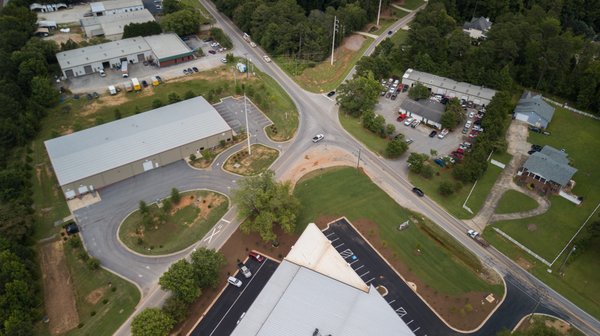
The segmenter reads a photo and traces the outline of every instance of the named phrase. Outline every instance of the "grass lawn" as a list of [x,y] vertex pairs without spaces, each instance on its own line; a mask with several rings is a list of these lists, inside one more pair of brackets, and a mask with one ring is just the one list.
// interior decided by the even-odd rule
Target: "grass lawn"
[[400,4],[401,7],[409,9],[414,10],[423,4],[425,2],[422,0],[404,0],[402,4]]
[[452,172],[451,168],[441,168],[435,164],[431,164],[434,170],[434,175],[431,179],[427,179],[419,175],[409,172],[409,179],[413,185],[417,186],[424,191],[426,195],[443,207],[454,216],[461,219],[468,219],[473,218],[481,208],[488,194],[502,171],[503,170],[489,163],[488,168],[482,177],[478,181],[466,205],[474,212],[471,214],[462,207],[473,185],[472,183],[462,185],[462,187],[452,195],[446,197],[439,194],[438,189],[440,183],[445,180],[449,180],[455,183],[458,182],[452,176]]
[[515,190],[507,190],[502,196],[495,210],[495,213],[500,214],[519,212],[525,211],[532,210],[538,207],[539,205],[537,201],[527,195],[522,193]]
[[408,37],[409,32],[407,30],[399,29],[398,31],[393,34],[390,38],[393,43],[397,45],[403,45]]
[[225,196],[211,191],[200,190],[182,193],[180,203],[167,213],[154,204],[149,207],[152,220],[152,224],[144,223],[142,214],[137,210],[128,216],[119,228],[119,238],[125,245],[136,252],[148,255],[161,255],[180,251],[203,237],[220,219],[228,209],[229,201]]
[[140,292],[133,284],[101,268],[97,270],[90,270],[84,262],[77,258],[78,250],[70,247],[66,243],[65,248],[65,256],[72,279],[70,286],[74,286],[77,309],[82,327],[71,330],[65,334],[69,336],[82,335],[112,335],[131,314],[140,299]]
[[[342,168],[338,167],[311,174],[299,181],[293,193],[301,200],[302,209],[298,219],[298,223],[314,222],[319,216],[345,216],[351,221],[366,219],[378,225],[381,237],[408,267],[412,272],[429,286],[442,293],[452,295],[475,291],[490,291],[496,293],[502,293],[502,287],[490,285],[476,276],[467,264],[478,267],[479,263],[476,258],[450,237],[426,219],[421,219],[415,214],[400,206],[366,176],[353,168]],[[397,226],[410,218],[419,222],[402,231],[397,231]],[[418,249],[424,252],[416,257],[413,249]],[[299,233],[303,230],[304,226],[297,228]],[[436,240],[431,238],[432,233],[436,235]]]
[[259,144],[253,144],[251,147],[251,154],[249,157],[247,147],[229,157],[222,167],[226,170],[238,174],[246,176],[251,176],[260,174],[268,169],[277,158],[279,154],[278,150]]
[[382,156],[384,155],[387,145],[389,141],[374,134],[362,126],[360,118],[355,118],[349,115],[344,114],[343,112],[339,112],[339,116],[340,122],[344,129],[349,132],[352,136],[358,140],[366,146],[372,151]]
[[202,24],[208,24],[213,23],[216,21],[214,19],[204,7],[198,0],[181,0],[182,3],[190,6],[194,8],[200,12],[201,18],[204,20],[200,23]]
[[316,64],[313,62],[297,62],[293,59],[281,57],[275,57],[275,60],[281,68],[285,70],[300,86],[306,90],[313,92],[325,92],[333,90],[337,88],[345,78],[350,70],[365,52],[374,39],[359,35],[346,38],[356,38],[363,39],[360,49],[355,51],[342,47],[338,47],[335,52],[334,63],[332,67],[329,57],[321,62]]
[[[368,32],[372,34],[379,35],[385,33],[387,34],[387,28],[392,24],[398,20],[402,18],[408,14],[408,12],[389,6],[391,7],[389,8],[392,12],[392,16],[383,17],[383,14],[380,20],[380,28],[375,31],[370,31]],[[376,29],[376,26],[372,26],[375,27]]]
[[[41,130],[31,146],[35,173],[32,180],[35,207],[38,211],[34,237],[37,240],[59,232],[61,227],[54,227],[53,223],[69,215],[63,194],[55,177],[43,142],[57,136],[91,127],[98,123],[114,121],[116,108],[125,117],[132,115],[137,111],[142,112],[152,109],[152,101],[159,99],[165,104],[168,100],[167,96],[172,93],[176,93],[182,98],[187,91],[210,98],[211,103],[217,102],[220,97],[235,95],[236,92],[231,71],[226,66],[213,70],[199,73],[186,78],[186,81],[171,81],[154,88],[149,88],[137,93],[121,93],[115,97],[105,96],[90,102],[85,99],[74,100],[69,97],[61,104],[49,112],[47,117],[43,120]],[[272,134],[271,128],[266,128],[274,140],[287,140],[292,138],[298,126],[298,114],[290,97],[274,80],[255,69],[257,77],[251,78],[246,91],[254,90],[255,96],[253,100],[274,123],[277,129],[277,134]],[[246,78],[237,80],[247,82]]]
[[[600,122],[568,111],[562,108],[557,108],[549,128],[551,135],[547,136],[531,132],[528,141],[534,144],[549,145],[559,149],[564,148],[573,166],[579,170],[573,177],[576,183],[573,193],[584,198],[584,202],[579,207],[558,196],[550,196],[551,207],[547,213],[531,218],[500,222],[493,224],[550,262],[555,258],[591,213],[600,201],[600,172],[597,168],[597,159],[600,155],[600,143],[597,137],[600,132]],[[596,317],[600,319],[600,272],[597,266],[600,255],[600,249],[599,245],[571,258],[568,265],[564,270],[565,276],[561,277],[554,275],[562,263],[565,253],[553,265],[554,274],[547,274],[544,267],[534,267],[532,272],[559,292]],[[524,253],[506,241],[497,246],[504,254],[519,253],[516,258]],[[491,238],[497,241],[496,234],[488,234]],[[597,214],[592,220],[598,220]]]

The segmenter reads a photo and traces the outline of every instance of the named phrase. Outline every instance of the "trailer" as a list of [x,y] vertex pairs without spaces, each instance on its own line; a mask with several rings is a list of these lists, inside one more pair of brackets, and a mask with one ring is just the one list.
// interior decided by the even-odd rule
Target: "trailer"
[[123,61],[121,64],[121,70],[123,79],[124,78],[128,78],[129,74],[128,73],[128,63],[127,61]]
[[133,85],[133,89],[136,91],[140,91],[141,90],[141,86],[137,78],[132,78],[131,81]]
[[116,95],[117,93],[116,87],[112,85],[108,86],[108,88],[110,95]]
[[484,247],[488,247],[490,244],[482,237],[480,235],[477,231],[473,230],[468,230],[467,233],[467,235],[477,242],[479,244]]

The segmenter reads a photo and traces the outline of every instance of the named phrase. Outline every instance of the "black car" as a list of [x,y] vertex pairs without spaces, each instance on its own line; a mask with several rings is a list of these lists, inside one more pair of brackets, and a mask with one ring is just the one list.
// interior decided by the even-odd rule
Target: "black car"
[[76,223],[71,223],[67,225],[66,224],[65,229],[68,235],[71,235],[79,232],[79,229]]
[[190,68],[187,69],[188,73],[192,74],[193,72],[194,71]]
[[412,188],[413,194],[414,192],[417,196],[422,197],[424,196],[424,192],[420,189],[416,187],[414,187]]
[[331,97],[335,95],[336,93],[336,91],[331,91],[327,93],[327,97]]
[[542,150],[542,146],[540,145],[533,144],[531,147],[531,150],[534,151],[540,151]]
[[148,87],[148,84],[146,80],[142,80],[141,84],[142,84],[143,87]]
[[211,54],[216,54],[216,51],[212,50],[207,51]]
[[394,33],[392,31],[388,31],[388,35],[392,35]]
[[430,138],[432,138],[436,136],[437,135],[437,131],[433,130],[429,135]]
[[199,69],[196,67],[192,67],[193,71],[195,72],[199,72]]
[[159,83],[162,83],[163,82],[161,77],[157,75],[156,77],[155,75],[155,77]]

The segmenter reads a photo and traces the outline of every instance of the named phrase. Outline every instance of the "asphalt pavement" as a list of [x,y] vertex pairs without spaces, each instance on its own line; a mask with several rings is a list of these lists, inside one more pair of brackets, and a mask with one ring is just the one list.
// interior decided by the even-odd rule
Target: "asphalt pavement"
[[227,284],[224,290],[206,314],[196,326],[190,335],[195,336],[213,336],[230,335],[238,324],[242,316],[249,308],[275,271],[280,264],[270,259],[266,259],[261,263],[249,258],[245,263],[253,275],[247,280],[239,271],[234,275],[244,283],[240,288]]

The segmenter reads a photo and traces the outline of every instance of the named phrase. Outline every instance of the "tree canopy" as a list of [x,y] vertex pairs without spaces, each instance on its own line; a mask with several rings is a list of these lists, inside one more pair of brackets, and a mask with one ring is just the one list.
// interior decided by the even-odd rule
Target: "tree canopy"
[[296,225],[296,219],[300,209],[300,203],[291,192],[291,184],[288,182],[275,182],[273,171],[268,171],[260,175],[241,180],[239,184],[239,189],[234,192],[233,197],[233,201],[237,204],[239,217],[246,220],[241,225],[242,230],[246,232],[258,232],[264,241],[271,241],[276,239],[277,237],[273,230],[273,225],[279,225],[284,231],[288,233],[293,231]]
[[159,23],[155,21],[148,21],[150,22],[138,23],[131,23],[124,26],[123,39],[132,37],[143,36],[157,35],[162,33],[162,29]]
[[131,331],[133,336],[167,336],[175,324],[175,321],[167,314],[159,308],[147,308],[133,318],[131,325]]
[[190,263],[185,260],[179,260],[170,266],[167,272],[166,272],[159,278],[159,283],[162,289],[173,291],[173,294],[185,302],[190,303],[199,296],[201,292],[195,275],[194,268]]
[[200,23],[200,18],[198,14],[192,9],[185,8],[185,9],[180,10],[166,15],[162,18],[160,23],[164,31],[173,32],[180,36],[195,34],[198,30]]
[[378,100],[381,87],[378,81],[373,78],[372,74],[370,74],[366,77],[360,76],[356,76],[350,80],[345,82],[338,87],[336,100],[342,110],[356,117],[360,116],[367,111],[372,111]]

